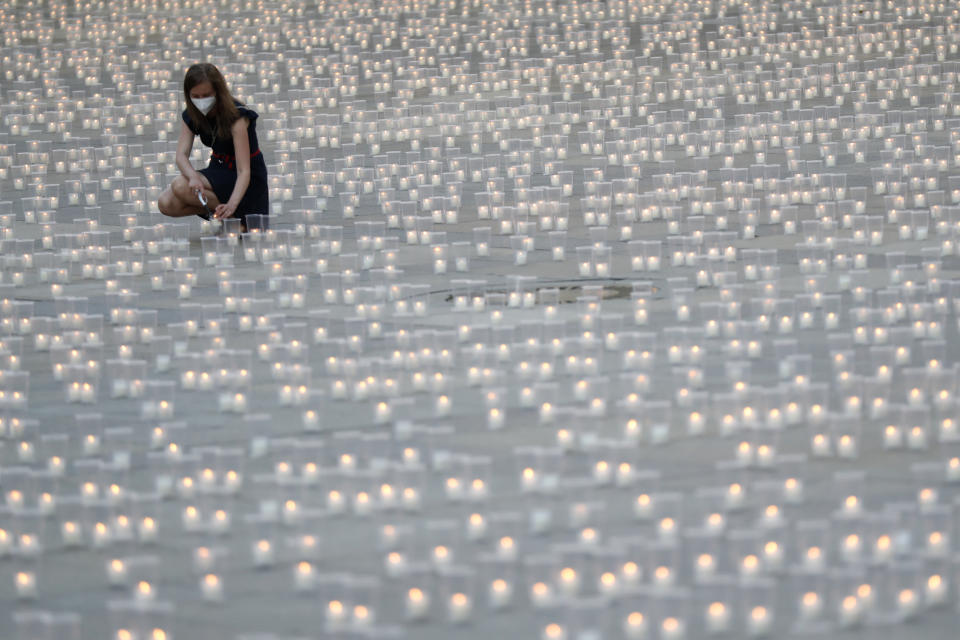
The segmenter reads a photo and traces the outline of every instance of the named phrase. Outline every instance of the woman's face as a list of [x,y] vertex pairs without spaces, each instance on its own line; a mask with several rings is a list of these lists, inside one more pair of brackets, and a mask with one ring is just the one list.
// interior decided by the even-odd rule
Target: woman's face
[[191,89],[189,93],[191,99],[200,99],[216,95],[210,81],[205,81],[199,84],[198,84]]

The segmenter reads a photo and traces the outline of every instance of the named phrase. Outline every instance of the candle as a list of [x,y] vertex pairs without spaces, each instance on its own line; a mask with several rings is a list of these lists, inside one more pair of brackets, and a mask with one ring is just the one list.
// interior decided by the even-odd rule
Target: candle
[[653,498],[648,494],[640,494],[634,501],[634,515],[639,519],[647,519],[651,518],[653,514],[654,502]]
[[15,577],[15,584],[17,596],[21,600],[33,599],[37,597],[37,587],[35,574],[31,571],[19,571]]
[[723,602],[713,602],[708,607],[705,618],[706,626],[708,633],[713,634],[719,634],[727,632],[730,626],[731,615],[728,607]]
[[312,564],[306,561],[301,561],[294,567],[294,586],[296,590],[301,592],[311,590],[315,582],[315,570]]
[[917,593],[913,589],[907,588],[900,591],[897,597],[897,611],[903,619],[909,619],[916,615],[918,611],[920,603]]
[[461,624],[465,622],[469,619],[472,609],[472,603],[469,597],[465,594],[461,592],[457,592],[450,596],[448,603],[448,616],[450,621],[455,624]]
[[405,607],[407,619],[414,620],[423,620],[427,615],[429,610],[430,600],[429,594],[416,587],[412,587],[407,592]]
[[680,640],[685,637],[685,625],[683,621],[674,617],[666,617],[661,624],[661,640]]
[[948,481],[953,482],[960,481],[960,457],[952,457],[946,464],[946,477]]
[[909,431],[907,440],[909,448],[914,449],[922,449],[926,448],[926,433],[924,428],[920,426],[914,426]]
[[653,573],[653,585],[661,589],[666,589],[673,586],[675,583],[675,574],[668,566],[658,566]]
[[112,541],[112,534],[109,527],[103,522],[96,522],[93,529],[92,543],[95,548],[104,548]]
[[739,571],[742,578],[752,578],[758,576],[760,572],[760,562],[758,557],[752,553],[743,557],[740,563]]
[[67,521],[61,524],[61,535],[64,546],[68,548],[73,547],[79,547],[82,543],[82,528],[76,521]]
[[928,577],[925,586],[925,601],[928,606],[938,606],[943,604],[947,601],[948,595],[948,583],[938,574],[933,574]]
[[818,433],[811,438],[811,448],[813,455],[820,457],[825,457],[831,455],[830,439],[826,434]]
[[800,619],[807,621],[814,620],[819,617],[823,610],[823,600],[817,592],[813,591],[808,591],[800,597]]
[[839,623],[841,627],[847,628],[859,625],[862,617],[863,607],[860,601],[856,596],[848,595],[842,599],[839,607],[838,614]]
[[491,608],[498,610],[506,608],[511,603],[513,588],[510,582],[501,578],[496,578],[490,584],[488,597]]
[[118,587],[126,585],[128,574],[126,564],[122,559],[112,559],[107,564],[106,568],[108,584],[112,587]]
[[210,522],[210,528],[212,532],[218,535],[223,535],[229,531],[231,519],[229,513],[225,510],[219,509],[214,512]]
[[223,589],[221,580],[216,574],[210,573],[202,578],[200,582],[201,592],[204,600],[210,602],[220,602],[223,598]]
[[716,572],[716,561],[713,555],[707,553],[703,553],[697,557],[696,563],[694,569],[695,577],[699,580],[703,580],[712,577]]
[[934,531],[927,536],[926,545],[927,552],[931,555],[939,557],[944,556],[949,553],[950,548],[948,535],[939,531]]
[[772,614],[763,606],[756,606],[751,611],[747,623],[747,629],[750,636],[755,637],[764,636],[768,634],[772,625]]
[[143,543],[146,544],[152,543],[156,541],[158,530],[157,524],[154,518],[145,515],[139,522],[137,526],[137,532],[139,540]]
[[538,582],[531,586],[531,603],[536,607],[542,607],[549,606],[553,599],[552,591],[549,585],[544,582]]
[[145,580],[141,580],[137,585],[134,591],[134,596],[137,601],[142,604],[149,603],[153,601],[155,597],[155,590],[152,585],[152,584]]
[[823,570],[824,566],[824,557],[821,548],[817,546],[811,546],[805,551],[803,558],[803,565],[805,569],[811,572],[819,572]]
[[541,640],[566,640],[567,636],[566,631],[560,624],[552,623],[544,627],[544,629],[541,635]]
[[642,613],[634,611],[627,615],[623,623],[623,632],[625,637],[629,640],[644,640],[647,638],[648,626],[647,621]]
[[842,514],[848,517],[858,517],[862,512],[862,505],[861,501],[857,495],[850,495],[845,498],[842,507]]

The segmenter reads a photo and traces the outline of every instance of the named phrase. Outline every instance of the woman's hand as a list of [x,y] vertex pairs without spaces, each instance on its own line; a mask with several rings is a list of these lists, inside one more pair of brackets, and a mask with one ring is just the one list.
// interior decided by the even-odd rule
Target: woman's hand
[[227,203],[218,205],[214,211],[213,217],[217,219],[222,219],[232,217],[234,214],[236,209],[236,205],[234,205],[229,202]]
[[200,174],[196,174],[188,179],[188,184],[190,188],[191,192],[195,194],[204,190],[204,184],[199,175]]

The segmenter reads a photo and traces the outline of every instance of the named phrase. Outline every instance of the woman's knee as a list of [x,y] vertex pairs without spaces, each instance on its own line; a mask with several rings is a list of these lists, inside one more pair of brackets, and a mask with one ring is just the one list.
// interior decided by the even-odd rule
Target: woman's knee
[[175,197],[170,190],[166,190],[158,197],[158,208],[161,213],[168,216],[175,216],[179,211],[179,207]]
[[170,189],[176,197],[184,201],[188,199],[190,195],[189,182],[182,176],[176,176],[172,182]]

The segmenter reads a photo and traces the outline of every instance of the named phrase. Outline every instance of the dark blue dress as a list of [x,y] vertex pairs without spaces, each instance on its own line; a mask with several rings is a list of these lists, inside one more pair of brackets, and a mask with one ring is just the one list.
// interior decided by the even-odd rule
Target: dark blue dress
[[[232,137],[226,139],[216,138],[210,131],[202,130],[195,126],[186,109],[181,116],[188,128],[199,137],[205,146],[211,147],[212,152],[208,166],[200,171],[210,183],[220,203],[226,203],[231,197],[237,178],[235,151]],[[242,219],[251,214],[269,214],[269,194],[266,164],[258,142],[255,127],[258,113],[236,102],[239,114],[249,120],[248,131],[251,175],[248,187],[233,216]]]

